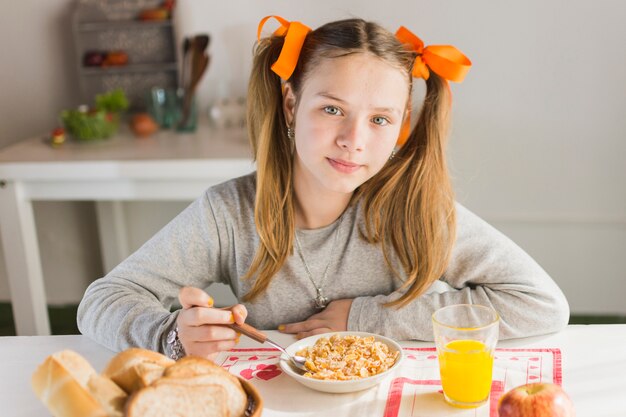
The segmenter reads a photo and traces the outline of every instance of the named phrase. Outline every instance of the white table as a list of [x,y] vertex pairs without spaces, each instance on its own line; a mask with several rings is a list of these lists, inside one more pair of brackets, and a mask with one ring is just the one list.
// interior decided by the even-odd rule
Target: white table
[[[623,396],[626,379],[626,325],[591,325],[587,326],[570,326],[562,332],[546,336],[501,342],[498,347],[513,348],[540,348],[551,347],[560,348],[562,353],[563,386],[574,402],[578,417],[626,417],[626,402]],[[17,337],[0,337],[0,402],[3,416],[18,417],[39,417],[49,415],[43,405],[35,396],[30,386],[30,377],[38,365],[50,354],[63,349],[73,349],[89,360],[96,370],[101,371],[114,353],[82,336],[49,336]],[[312,402],[323,398],[327,404],[347,404],[351,402],[358,402],[361,394],[324,394],[308,391]],[[264,417],[285,416],[284,404],[265,398]],[[286,346],[295,339],[290,336],[273,331],[268,333],[272,339]],[[289,415],[310,415],[311,404],[304,403],[296,406],[301,411],[292,411]],[[405,347],[432,347],[432,343],[410,342],[400,342]],[[260,345],[242,336],[240,347],[255,347]],[[309,389],[294,382],[291,389],[305,391]],[[450,416],[458,414],[458,410],[450,408]],[[343,413],[337,412],[334,417],[342,417]]]
[[193,201],[209,186],[251,172],[254,168],[248,143],[243,130],[215,131],[201,124],[198,131],[192,134],[177,134],[171,131],[162,131],[150,138],[136,139],[125,129],[118,135],[108,140],[91,143],[68,142],[58,148],[53,148],[40,137],[25,140],[0,150],[0,231],[7,269],[13,312],[18,335],[49,335],[50,331],[38,244],[32,206],[32,201],[55,200],[96,200],[104,266],[107,270],[121,261],[128,253],[127,243],[120,201],[158,200]]

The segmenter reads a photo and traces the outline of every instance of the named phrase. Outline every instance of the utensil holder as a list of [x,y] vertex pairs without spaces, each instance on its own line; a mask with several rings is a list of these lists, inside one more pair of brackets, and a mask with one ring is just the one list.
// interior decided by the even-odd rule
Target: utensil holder
[[197,101],[195,96],[186,97],[183,89],[168,89],[156,87],[151,89],[148,99],[148,111],[161,128],[168,129],[172,128],[179,132],[194,132],[197,127],[198,112],[197,107]]
[[176,94],[177,109],[175,123],[174,125],[177,132],[194,132],[197,127],[198,112],[197,109],[197,102],[195,94],[191,93],[187,93],[182,89],[177,89]]

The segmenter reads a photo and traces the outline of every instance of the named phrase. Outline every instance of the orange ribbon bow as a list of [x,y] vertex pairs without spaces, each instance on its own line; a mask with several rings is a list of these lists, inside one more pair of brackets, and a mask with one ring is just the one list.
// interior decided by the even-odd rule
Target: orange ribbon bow
[[403,43],[411,45],[412,49],[418,54],[413,69],[413,76],[427,80],[431,70],[446,80],[457,82],[462,82],[471,66],[471,61],[455,47],[450,45],[432,45],[425,48],[423,41],[404,26],[401,26],[396,33],[396,38]]
[[[471,61],[455,47],[450,45],[432,45],[425,48],[423,41],[404,26],[401,26],[396,33],[396,38],[405,44],[409,44],[417,54],[413,68],[412,75],[418,78],[428,79],[430,75],[431,70],[446,80],[457,82],[462,82],[471,66]],[[403,125],[397,142],[397,146],[402,146],[406,141],[410,133],[410,116],[407,116]]]
[[273,17],[282,25],[272,34],[278,36],[284,36],[285,40],[282,49],[278,58],[271,68],[273,72],[280,76],[284,80],[288,80],[293,73],[297,65],[299,56],[305,39],[307,35],[311,30],[309,27],[299,22],[290,22],[280,16],[274,15],[263,17],[259,24],[257,34],[257,38],[260,40],[261,31],[266,21]]

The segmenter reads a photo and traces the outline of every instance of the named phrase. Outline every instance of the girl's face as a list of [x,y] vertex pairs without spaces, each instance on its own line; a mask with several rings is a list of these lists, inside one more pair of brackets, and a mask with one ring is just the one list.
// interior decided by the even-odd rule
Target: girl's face
[[409,95],[409,81],[406,73],[371,55],[359,53],[338,58],[324,59],[306,78],[299,98],[296,104],[296,98],[289,84],[285,85],[284,108],[287,122],[295,127],[295,140],[296,150],[294,170],[295,183],[305,186],[308,191],[350,193],[377,173],[389,159],[398,138]]

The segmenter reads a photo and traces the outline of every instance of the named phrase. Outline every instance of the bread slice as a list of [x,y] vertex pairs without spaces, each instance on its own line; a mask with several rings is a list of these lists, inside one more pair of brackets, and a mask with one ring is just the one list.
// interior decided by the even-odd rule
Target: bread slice
[[163,376],[166,377],[189,377],[201,375],[214,374],[222,375],[233,379],[237,379],[223,368],[212,361],[198,356],[186,356],[178,361],[173,365],[165,370]]
[[138,390],[148,386],[162,375],[165,368],[175,363],[175,361],[158,352],[139,348],[130,348],[119,353],[111,359],[102,373],[103,375],[108,377],[120,386],[129,395]]
[[221,386],[216,384],[200,385],[189,385],[160,383],[156,385],[145,388],[133,394],[127,403],[126,412],[126,417],[169,417],[174,416],[197,417],[229,417],[226,405],[226,390]]
[[[124,403],[126,395],[119,387],[109,380],[99,378],[96,372],[86,359],[72,350],[65,350],[50,355],[36,370],[31,379],[32,388],[37,396],[55,417],[98,417],[121,416],[122,412],[120,405]],[[90,385],[97,393],[92,392]]]
[[162,378],[156,381],[154,385],[169,384],[179,384],[187,386],[194,385],[211,385],[216,384],[221,386],[225,389],[227,396],[228,412],[228,416],[233,417],[238,417],[243,416],[247,405],[247,395],[241,385],[240,381],[226,370],[207,359],[199,357],[187,356],[166,369]]

